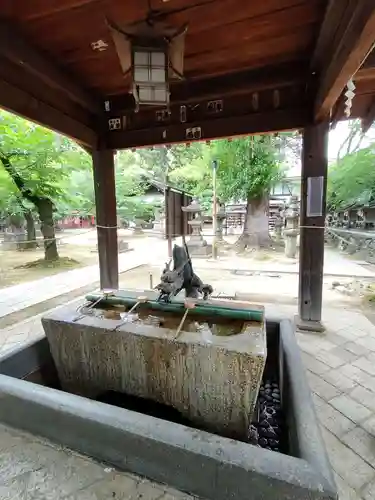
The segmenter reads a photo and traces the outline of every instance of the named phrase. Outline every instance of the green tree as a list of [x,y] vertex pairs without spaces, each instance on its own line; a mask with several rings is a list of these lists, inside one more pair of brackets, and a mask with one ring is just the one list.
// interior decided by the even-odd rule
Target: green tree
[[136,218],[142,218],[143,213],[147,213],[147,208],[140,198],[145,191],[145,173],[142,167],[139,156],[135,153],[126,150],[117,153],[115,163],[115,172],[116,192],[117,210],[118,214],[122,219],[129,220],[133,220]]
[[212,157],[218,161],[219,196],[224,201],[246,201],[246,217],[243,232],[237,243],[238,250],[269,245],[268,220],[268,197],[271,187],[280,179],[282,174],[279,153],[280,148],[278,139],[270,135],[263,135],[236,139],[216,141],[212,150]]
[[49,261],[58,259],[53,216],[56,201],[70,198],[65,189],[67,181],[73,169],[81,169],[83,163],[88,162],[88,155],[76,145],[69,140],[26,120],[5,111],[0,111],[0,162],[13,183],[13,189],[17,192],[16,196],[20,207],[26,220],[31,213],[31,206],[37,212],[41,225],[41,229],[44,239],[45,259]]
[[140,159],[140,164],[148,175],[150,175],[155,179],[167,184],[169,182],[171,173],[176,169],[188,167],[191,163],[203,157],[204,146],[198,142],[190,145],[180,144],[172,145],[169,147],[161,146],[150,148],[143,148],[138,150],[138,154]]
[[327,198],[328,207],[333,210],[341,209],[346,207],[355,203],[362,204],[366,204],[373,200],[375,196],[375,143],[368,147],[346,155],[330,167],[328,179]]
[[198,198],[206,214],[212,212],[212,151],[210,145],[203,145],[199,144],[200,148],[194,156],[186,157],[180,156],[175,168],[171,172],[169,177],[172,184],[178,186],[182,189]]

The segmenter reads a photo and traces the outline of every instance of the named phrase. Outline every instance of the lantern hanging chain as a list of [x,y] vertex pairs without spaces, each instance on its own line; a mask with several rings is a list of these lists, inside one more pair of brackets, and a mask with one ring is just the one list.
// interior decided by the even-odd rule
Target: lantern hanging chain
[[154,17],[160,12],[158,11],[153,9],[151,0],[147,0],[148,11],[146,19],[146,23],[150,26],[154,26]]

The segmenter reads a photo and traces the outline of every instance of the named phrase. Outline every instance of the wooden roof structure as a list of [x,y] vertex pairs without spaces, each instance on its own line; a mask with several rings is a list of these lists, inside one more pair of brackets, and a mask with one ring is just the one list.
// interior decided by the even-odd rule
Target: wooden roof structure
[[[348,81],[353,77],[356,87],[351,116],[361,118],[365,129],[371,125],[375,115],[375,12],[375,0],[45,0],[1,0],[0,5],[0,106],[71,137],[90,149],[101,147],[117,149],[264,132],[301,128],[323,120],[336,121],[344,117],[344,92]],[[123,75],[118,56],[109,31],[107,20],[111,19],[124,26],[145,20],[151,6],[157,18],[175,27],[187,24],[184,58],[184,79],[171,85],[171,103],[168,111],[150,106],[135,113],[133,100],[129,93],[131,81]]]

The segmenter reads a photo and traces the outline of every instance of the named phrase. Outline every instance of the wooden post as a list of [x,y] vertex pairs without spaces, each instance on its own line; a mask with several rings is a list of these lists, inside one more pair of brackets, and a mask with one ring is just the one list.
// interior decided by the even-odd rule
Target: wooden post
[[117,290],[119,285],[118,266],[117,218],[115,184],[114,154],[112,150],[96,150],[92,151],[95,193],[96,207],[96,218],[98,241],[98,245],[101,289],[113,290]]
[[297,321],[298,328],[315,331],[323,331],[324,329],[321,323],[324,252],[324,234],[327,176],[328,152],[328,135],[329,125],[327,121],[304,129],[303,138],[302,168],[300,222],[299,281],[299,317]]
[[215,260],[218,256],[217,241],[217,160],[212,161],[213,179],[213,203],[212,207],[213,207],[212,215],[213,223],[213,232],[212,255]]

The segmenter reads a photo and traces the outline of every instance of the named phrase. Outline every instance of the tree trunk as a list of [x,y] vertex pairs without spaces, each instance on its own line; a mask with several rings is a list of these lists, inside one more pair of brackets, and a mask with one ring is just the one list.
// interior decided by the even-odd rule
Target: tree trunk
[[17,172],[10,161],[10,157],[2,156],[0,154],[0,160],[8,173],[16,185],[22,197],[34,205],[37,209],[41,225],[41,231],[44,238],[45,260],[50,261],[58,260],[59,257],[57,249],[55,234],[55,230],[53,218],[53,202],[48,198],[38,196],[32,193],[30,189],[26,188],[25,183],[21,176]]
[[41,231],[43,235],[44,240],[45,258],[46,261],[54,261],[59,259],[56,240],[55,235],[55,230],[53,218],[53,205],[50,199],[44,198],[38,198],[35,202],[36,208],[37,208],[41,224]]
[[249,249],[258,249],[264,247],[268,247],[270,243],[268,220],[267,196],[261,196],[263,197],[253,198],[248,197],[247,202],[245,222],[242,234],[236,243],[236,249],[240,252]]
[[25,247],[29,249],[35,248],[37,247],[36,234],[35,226],[34,221],[31,210],[24,209],[24,215],[26,223],[27,239],[27,243],[26,241]]

